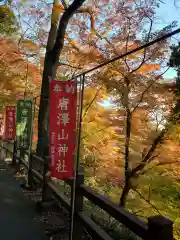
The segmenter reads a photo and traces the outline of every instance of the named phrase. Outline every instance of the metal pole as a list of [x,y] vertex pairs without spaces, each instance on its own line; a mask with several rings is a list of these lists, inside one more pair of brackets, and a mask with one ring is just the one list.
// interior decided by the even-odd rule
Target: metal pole
[[25,99],[27,90],[28,78],[28,61],[27,64],[26,77],[25,87],[24,94],[24,101]]
[[81,73],[75,76],[71,79],[69,79],[69,81],[75,79],[73,78],[77,78],[83,75],[87,74],[100,68],[106,65],[115,61],[123,58],[131,54],[136,53],[136,52],[153,45],[154,44],[164,40],[171,37],[176,34],[180,33],[180,28],[177,29],[171,32],[159,37],[160,38],[156,38],[156,39],[146,43],[136,48],[122,54],[110,60],[104,62],[88,70],[83,73]]
[[[15,133],[14,142],[13,151],[12,164],[16,164],[16,159],[17,147],[17,143],[16,128],[16,123],[15,124]],[[15,123],[17,118],[17,103],[16,105],[15,118]]]
[[81,85],[82,87],[81,92],[79,100],[80,100],[79,103],[80,101],[79,109],[79,113],[78,126],[79,124],[78,129],[78,133],[77,148],[77,153],[76,168],[76,174],[79,170],[79,159],[80,151],[81,135],[82,119],[83,104],[84,90],[85,79],[85,75],[84,73],[81,79],[82,83],[81,81]]
[[[32,111],[33,109],[32,116],[31,130],[30,137],[30,143],[28,151],[28,176],[27,181],[28,179],[27,183],[28,187],[32,187],[30,186],[32,182],[31,183],[32,178],[32,174],[31,170],[32,166],[31,151],[32,145],[33,129],[34,129],[33,127],[35,112],[35,108],[36,98],[33,98],[32,101]],[[34,110],[33,108],[34,106]]]
[[76,159],[75,163],[74,176],[72,189],[71,202],[71,217],[70,234],[70,240],[73,240],[74,219],[74,213],[76,193],[76,177],[79,170],[79,158],[81,134],[82,118],[83,101],[84,91],[85,75],[82,75],[80,79],[80,88],[78,102],[78,113],[77,126],[78,132],[76,142]]

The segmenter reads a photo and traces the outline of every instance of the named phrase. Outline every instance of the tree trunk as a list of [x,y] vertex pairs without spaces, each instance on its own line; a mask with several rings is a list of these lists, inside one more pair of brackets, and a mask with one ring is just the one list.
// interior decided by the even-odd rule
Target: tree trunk
[[[132,119],[132,115],[129,106],[128,92],[129,92],[128,90],[125,96],[124,94],[124,97],[125,101],[124,101],[126,108],[126,128],[125,143],[125,147],[124,164],[124,173],[125,183],[122,194],[121,195],[120,199],[119,206],[125,207],[128,194],[130,189],[131,189],[130,178],[129,160],[129,151],[130,143],[131,131]],[[128,89],[128,84],[130,84],[127,81],[127,91]],[[126,80],[128,81],[128,79]]]
[[41,90],[40,106],[39,110],[38,123],[38,140],[36,154],[39,156],[48,156],[49,151],[48,153],[49,133],[49,110],[48,112],[49,106],[49,77],[54,75],[56,73],[53,73],[53,62],[51,56],[51,52],[50,52],[46,54],[44,68],[42,85]]
[[131,113],[128,107],[127,106],[126,115],[127,115],[126,118],[126,133],[125,148],[125,156],[124,161],[125,161],[124,165],[125,175],[125,180],[127,180],[129,176],[129,147],[130,143],[131,129],[131,117],[132,119]]
[[[36,152],[38,156],[48,156],[49,154],[49,109],[49,78],[55,78],[61,52],[63,48],[64,42],[64,37],[66,30],[69,21],[73,15],[79,8],[85,0],[74,0],[70,6],[66,9],[61,18],[58,29],[57,30],[56,26],[58,15],[55,11],[57,11],[53,7],[52,18],[52,22],[47,45],[44,66],[41,93],[39,113],[38,122],[38,141],[37,148]],[[54,0],[54,4],[57,4],[58,0]],[[54,17],[53,15],[54,12]]]
[[126,205],[128,195],[131,188],[130,180],[126,181],[126,182],[123,189],[120,199],[119,206],[121,207],[125,207]]

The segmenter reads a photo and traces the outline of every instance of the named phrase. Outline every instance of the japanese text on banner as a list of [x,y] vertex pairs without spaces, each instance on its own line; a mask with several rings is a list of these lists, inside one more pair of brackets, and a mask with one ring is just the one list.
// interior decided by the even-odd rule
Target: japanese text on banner
[[74,157],[76,141],[76,111],[77,97],[76,82],[65,82],[52,80],[50,86],[50,147],[51,169],[51,176],[60,179],[67,179],[73,177],[74,173]]
[[17,149],[21,149],[28,150],[30,146],[31,142],[32,128],[33,121],[32,120],[32,112],[33,110],[32,105],[33,105],[31,100],[19,100],[17,104],[17,109],[16,128],[16,133],[17,145]]
[[16,107],[14,106],[7,106],[6,109],[6,114],[5,129],[5,139],[10,140],[14,140],[15,138],[15,123],[16,111]]

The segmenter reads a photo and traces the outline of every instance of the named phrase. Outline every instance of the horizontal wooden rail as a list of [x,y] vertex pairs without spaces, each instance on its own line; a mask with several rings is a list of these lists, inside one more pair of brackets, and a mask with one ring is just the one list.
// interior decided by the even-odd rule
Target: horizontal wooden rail
[[44,164],[44,159],[40,157],[35,155],[36,154],[32,154],[33,161],[34,160],[40,162],[42,164]]
[[43,177],[40,173],[33,169],[31,170],[34,175],[39,181],[43,181]]
[[0,138],[0,142],[1,141],[11,144],[14,144],[14,140],[8,140]]
[[28,163],[22,159],[21,158],[21,163],[27,170],[29,168]]
[[[173,222],[169,219],[162,216],[153,216],[148,219],[148,225],[133,214],[129,212],[115,204],[106,197],[96,192],[86,185],[84,183],[84,176],[82,173],[78,173],[75,187],[76,191],[75,212],[74,239],[79,239],[82,234],[83,226],[87,231],[94,239],[103,240],[112,240],[108,233],[107,233],[100,227],[99,227],[95,221],[86,215],[83,208],[83,202],[84,197],[90,201],[126,227],[134,233],[141,238],[145,240],[173,240]],[[53,197],[70,212],[71,208],[70,200],[66,196],[61,193],[59,189],[54,182],[47,179],[46,174],[48,170],[49,161],[48,157],[44,159],[33,154],[29,157],[29,161],[28,163],[21,158],[25,154],[30,154],[26,151],[21,151],[21,155],[17,157],[16,151],[12,152],[5,146],[1,143],[0,147],[4,149],[9,153],[13,154],[13,158],[18,159],[21,164],[28,169],[28,173],[32,175],[32,179],[33,178],[42,183],[43,192],[42,197],[46,193],[45,189],[48,189]],[[43,168],[43,174],[40,173],[33,168],[32,161],[42,164]],[[72,197],[73,183],[73,178],[64,182],[71,186],[71,195]],[[78,225],[80,221],[82,226]]]
[[78,218],[79,218],[83,226],[85,226],[85,227],[90,235],[94,238],[92,239],[103,240],[114,240],[101,228],[90,218],[86,215],[85,214],[84,212],[79,212],[78,214]]
[[11,154],[13,154],[13,152],[6,147],[5,146],[1,146],[1,148],[2,148]]
[[80,188],[82,192],[82,195],[92,202],[94,204],[98,206],[102,209],[104,210],[115,219],[122,223],[128,228],[135,233],[140,237],[144,239],[147,235],[147,231],[148,229],[147,224],[146,224],[135,216],[135,215],[131,213],[116,205],[107,198],[102,195],[97,193],[94,191],[89,187],[85,185],[81,185]]
[[71,208],[71,206],[69,202],[69,200],[65,195],[61,194],[57,187],[55,186],[53,182],[52,183],[51,181],[47,183],[47,185],[52,192],[56,199],[58,199],[65,208],[70,212]]
[[[132,214],[117,206],[108,199],[92,190],[91,188],[83,184],[80,187],[82,194],[85,197],[89,200],[94,204],[98,206],[102,209],[104,210],[115,219],[120,222],[121,222],[132,231],[138,235],[139,237],[146,238],[147,232],[147,225],[142,221],[136,217]],[[55,196],[61,203],[66,209],[70,210],[70,205],[68,199],[60,193],[57,187],[51,181],[46,184]],[[43,181],[43,176],[38,172],[34,169],[31,170],[33,174],[39,181]],[[34,160],[36,160],[41,163],[42,163],[43,165],[44,161],[41,157],[39,157],[34,154],[32,156]],[[64,181],[69,185],[72,186],[73,179],[72,179]],[[27,168],[28,168],[28,164],[23,160],[21,159],[22,164]],[[82,218],[87,220],[89,218]]]

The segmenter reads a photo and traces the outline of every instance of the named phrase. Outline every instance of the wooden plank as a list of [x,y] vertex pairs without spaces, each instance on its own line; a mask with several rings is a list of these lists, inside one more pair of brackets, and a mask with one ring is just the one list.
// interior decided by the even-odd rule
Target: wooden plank
[[86,216],[84,212],[80,212],[76,215],[78,215],[78,217],[82,223],[82,224],[93,239],[104,240],[113,240],[106,232],[95,223],[92,219],[87,216]]
[[140,237],[142,238],[146,238],[147,234],[148,226],[144,222],[139,219],[133,214],[127,211],[115,204],[107,198],[99,194],[94,191],[89,187],[85,185],[81,185],[81,188],[80,186],[83,196],[84,196],[93,203],[98,206],[102,209],[104,210],[111,216],[124,225],[129,229]]
[[43,164],[44,164],[44,159],[34,154],[32,154],[33,161],[34,160],[36,160]]
[[65,196],[60,193],[58,188],[53,184],[54,183],[50,181],[50,182],[47,183],[47,184],[49,188],[52,192],[55,197],[56,198],[60,201],[63,206],[70,212],[71,211],[71,207],[69,199]]
[[28,169],[28,163],[27,163],[22,159],[21,158],[21,163],[24,167]]
[[41,181],[43,180],[43,176],[38,172],[35,170],[33,169],[31,170],[32,172],[35,176],[35,177]]

